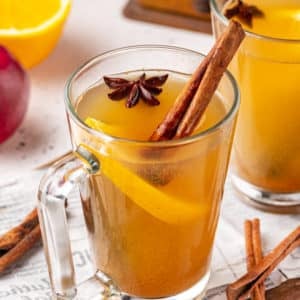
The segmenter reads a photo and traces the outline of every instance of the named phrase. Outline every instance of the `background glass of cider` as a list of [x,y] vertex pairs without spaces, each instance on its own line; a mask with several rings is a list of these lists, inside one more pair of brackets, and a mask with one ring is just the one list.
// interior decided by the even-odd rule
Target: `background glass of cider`
[[[189,137],[172,141],[148,142],[148,138],[172,103],[185,82],[203,58],[202,54],[180,48],[161,46],[135,46],[105,53],[91,60],[73,74],[67,85],[65,102],[74,152],[51,169],[41,182],[39,208],[45,248],[53,290],[64,299],[72,299],[80,289],[87,289],[88,282],[77,287],[74,278],[74,269],[69,246],[63,202],[72,186],[79,185],[83,210],[89,236],[97,281],[106,287],[106,297],[114,296],[118,299],[197,299],[203,295],[209,276],[209,268],[214,237],[217,224],[239,102],[239,94],[233,77],[227,72],[224,76],[213,99],[195,133]],[[144,72],[151,75],[168,73],[169,77],[160,96],[161,105],[153,107],[141,103],[130,109],[125,108],[125,101],[116,103],[108,99],[102,79],[104,75],[124,77],[137,77]],[[115,128],[114,136],[88,127],[83,121],[88,117],[95,117]],[[119,122],[123,120],[123,127]]]
[[[259,18],[254,17],[252,28],[244,25],[247,35],[229,68],[238,82],[241,92],[241,106],[233,149],[233,167],[234,171],[233,184],[249,203],[253,204],[259,208],[281,213],[287,212],[300,213],[300,141],[298,137],[300,130],[300,86],[299,82],[300,74],[300,14],[299,1],[291,0],[249,0],[244,3],[257,6],[265,15]],[[214,34],[217,38],[228,23],[222,12],[225,1],[217,0],[211,0],[212,20]]]

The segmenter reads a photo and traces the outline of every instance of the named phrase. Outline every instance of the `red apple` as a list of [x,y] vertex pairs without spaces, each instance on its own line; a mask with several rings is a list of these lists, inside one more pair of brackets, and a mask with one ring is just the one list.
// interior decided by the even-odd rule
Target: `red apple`
[[22,67],[4,47],[0,46],[0,143],[6,140],[10,136],[11,136],[21,123],[27,110],[29,95],[29,77]]

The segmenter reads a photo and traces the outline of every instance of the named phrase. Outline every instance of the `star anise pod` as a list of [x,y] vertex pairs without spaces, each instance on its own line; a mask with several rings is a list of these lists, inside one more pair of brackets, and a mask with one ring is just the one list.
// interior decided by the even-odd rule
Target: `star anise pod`
[[146,103],[152,106],[158,105],[160,104],[159,100],[154,95],[159,95],[162,91],[161,87],[166,81],[168,77],[168,74],[157,76],[151,77],[146,80],[146,74],[144,73],[136,80],[129,80],[121,78],[112,77],[104,76],[104,81],[108,87],[115,90],[107,95],[111,100],[115,100],[115,101],[123,99],[127,97],[126,102],[126,107],[130,108],[136,105],[139,101],[141,99]]
[[249,5],[245,3],[241,0],[233,0],[226,3],[223,14],[229,19],[236,17],[242,22],[249,26],[251,29],[252,25],[253,17],[264,17],[264,14],[260,9],[253,5]]

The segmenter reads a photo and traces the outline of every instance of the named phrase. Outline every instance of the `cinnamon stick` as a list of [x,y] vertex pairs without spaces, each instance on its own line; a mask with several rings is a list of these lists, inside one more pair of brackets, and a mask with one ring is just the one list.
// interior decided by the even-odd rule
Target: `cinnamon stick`
[[[259,263],[262,258],[261,242],[260,239],[259,221],[260,220],[256,219],[252,221],[246,220],[244,224],[246,253],[247,271],[249,272],[255,265]],[[264,294],[264,290],[260,287],[265,285],[263,283],[258,286],[255,286],[251,294],[252,299],[257,300],[261,300],[265,299]]]
[[[256,218],[252,221],[252,231],[253,247],[253,251],[255,263],[255,265],[258,265],[261,261],[263,257],[262,248],[261,238],[260,227],[260,220]],[[260,283],[256,289],[255,287],[254,294],[254,300],[265,300],[265,287],[264,282]]]
[[29,250],[33,247],[36,242],[41,239],[40,230],[37,209],[35,208],[29,213],[19,225],[13,228],[6,233],[0,237],[0,274],[25,254]]
[[28,250],[32,249],[33,245],[38,241],[40,240],[41,236],[40,226],[36,225],[33,230],[26,235],[14,248],[10,249],[7,253],[0,257],[0,273],[1,273],[7,269],[11,264],[15,262],[23,256]]
[[39,224],[37,210],[36,208],[30,212],[25,218],[22,222],[22,223],[15,227],[10,230],[2,236],[0,238],[0,250],[3,251],[7,251],[16,246],[24,237],[28,233],[35,228],[35,226]]
[[177,98],[174,104],[165,117],[150,137],[150,141],[156,141],[167,140],[175,138],[181,138],[189,135],[193,132],[215,91],[227,67],[237,50],[245,35],[244,31],[238,22],[231,20],[224,32],[219,38],[207,56],[203,60]]
[[[230,61],[237,50],[245,35],[241,25],[235,21],[230,21],[229,25],[213,46],[211,50],[196,69],[187,83],[162,121],[150,136],[149,141],[155,141],[170,140],[176,138],[181,138],[192,134],[214,93]],[[140,172],[140,175],[155,185],[165,185],[170,181],[176,172],[171,168],[163,168],[159,165],[154,165]],[[144,155],[157,156],[157,151],[145,151]],[[183,129],[186,124],[190,126],[185,132],[178,131],[179,128]]]
[[219,41],[205,72],[195,95],[176,132],[175,138],[180,138],[185,137],[191,134],[197,125],[206,109],[225,71],[245,36],[245,33],[241,26],[238,22],[230,21],[230,22],[225,32],[220,37]]
[[202,61],[193,74],[176,99],[174,103],[163,120],[158,126],[151,136],[149,140],[154,141],[169,140],[173,138],[176,132],[178,126],[183,117],[195,94],[199,86],[201,80],[206,70],[210,60],[214,53],[217,47],[218,41],[213,47],[208,54]]
[[248,272],[255,264],[253,248],[252,229],[252,222],[248,220],[246,220],[244,224],[245,240],[246,258],[247,268]]
[[235,299],[245,300],[256,286],[264,282],[265,280],[271,273],[280,262],[291,252],[296,248],[300,246],[300,225],[298,227],[277,245],[268,255],[263,258],[259,264],[255,266],[246,274],[235,282],[229,285],[227,289],[227,298],[230,300],[237,300]]

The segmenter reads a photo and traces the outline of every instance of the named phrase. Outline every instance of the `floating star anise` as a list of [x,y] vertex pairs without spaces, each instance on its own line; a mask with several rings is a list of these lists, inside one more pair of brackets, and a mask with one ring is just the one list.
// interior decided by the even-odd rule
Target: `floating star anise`
[[168,77],[168,74],[157,76],[151,77],[146,80],[146,74],[144,73],[136,80],[127,80],[122,78],[110,77],[104,76],[104,81],[108,87],[115,90],[107,95],[111,100],[115,100],[115,101],[123,99],[127,97],[126,102],[126,107],[130,108],[134,106],[139,102],[140,98],[149,105],[154,106],[160,104],[159,100],[154,95],[159,95],[162,91],[161,87],[166,81]]
[[252,23],[253,17],[262,17],[265,15],[264,14],[260,9],[253,5],[249,5],[245,3],[241,0],[234,0],[227,2],[224,8],[224,15],[229,19],[236,17],[242,22],[249,26],[250,28],[252,27]]

